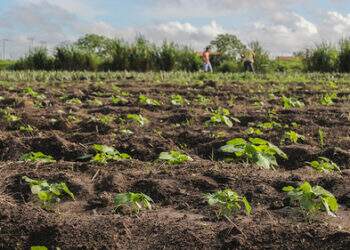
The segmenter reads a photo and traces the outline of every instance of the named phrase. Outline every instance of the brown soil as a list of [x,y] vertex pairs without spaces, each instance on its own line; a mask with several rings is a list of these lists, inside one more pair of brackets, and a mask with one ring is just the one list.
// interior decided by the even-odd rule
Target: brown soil
[[[334,249],[350,249],[350,98],[349,85],[340,86],[335,90],[321,84],[306,85],[299,84],[279,85],[230,83],[226,84],[188,85],[161,84],[126,81],[101,85],[97,83],[67,83],[55,86],[44,84],[31,84],[32,88],[47,96],[39,108],[36,98],[25,95],[22,90],[27,84],[0,85],[0,108],[12,108],[11,112],[22,119],[18,122],[0,121],[0,249],[25,249],[39,245],[54,249],[58,246],[62,249]],[[280,146],[280,140],[287,128],[278,128],[266,131],[261,137],[277,145],[289,156],[288,160],[279,160],[280,167],[276,171],[259,169],[244,162],[222,163],[223,156],[217,149],[234,136],[248,138],[244,131],[255,124],[272,120],[288,126],[295,122],[300,126],[292,129],[306,137],[305,141],[299,144],[286,143]],[[296,207],[289,207],[288,200],[281,190],[286,185],[298,185],[304,181],[322,186],[334,194],[341,206],[336,218],[328,217],[322,213],[307,219]],[[217,219],[212,209],[208,206],[203,194],[225,188],[230,188],[247,197],[253,207],[253,215],[236,214],[230,221]],[[50,212],[42,209],[21,178],[25,176],[56,182],[64,181],[75,195],[77,200],[64,199]],[[154,200],[153,209],[136,215],[114,212],[113,200],[115,194],[129,191],[146,193]],[[85,161],[79,158],[90,153],[92,144],[106,144],[131,155],[134,160],[98,165]],[[227,107],[235,117],[241,120],[231,128],[223,126],[207,127],[203,124],[210,118],[210,108]],[[160,152],[179,149],[194,158],[193,162],[176,166],[170,166],[156,161]],[[315,160],[319,156],[328,157],[341,167],[343,173],[321,174],[305,166],[305,162]],[[53,157],[59,162],[52,164],[31,164],[18,161],[22,155],[31,151],[40,151]],[[297,97],[305,102],[306,107],[301,109],[284,110],[278,97],[283,95]],[[143,127],[119,120],[130,113],[141,114],[151,122]],[[335,105],[327,107],[319,105],[320,95],[335,91],[339,93]],[[159,100],[164,104],[159,107],[149,107],[138,104],[139,93]],[[119,93],[114,86],[118,86],[121,90],[129,93],[127,104],[112,104],[110,97]],[[180,94],[192,103],[183,107],[172,106],[168,100],[171,94]],[[198,94],[211,98],[213,104],[199,105],[195,100]],[[94,117],[111,114],[114,118],[110,124],[105,124]],[[319,146],[318,129],[323,129],[326,134],[324,147]],[[64,98],[79,98],[83,103],[79,105],[66,104]],[[20,126],[28,124],[35,128],[34,132],[19,132]],[[95,106],[89,101],[97,98],[103,102],[103,106]],[[135,133],[127,136],[119,131],[125,127]],[[276,108],[274,118],[269,118],[268,113],[272,108]],[[213,135],[220,131],[224,135],[219,138]],[[257,101],[265,103],[262,107],[256,105]],[[270,93],[275,93],[276,98],[271,97]]]

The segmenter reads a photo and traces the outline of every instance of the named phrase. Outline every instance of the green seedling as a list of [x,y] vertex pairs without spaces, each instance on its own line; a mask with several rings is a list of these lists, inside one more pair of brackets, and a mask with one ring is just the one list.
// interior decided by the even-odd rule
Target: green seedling
[[209,205],[216,208],[216,213],[218,218],[225,218],[229,219],[233,214],[238,212],[241,211],[242,207],[244,207],[244,211],[246,215],[250,215],[252,211],[251,205],[250,204],[246,198],[246,197],[239,196],[237,193],[230,189],[226,189],[224,190],[218,191],[212,194],[206,194],[205,197],[206,198]]
[[139,98],[139,100],[140,104],[144,105],[153,106],[160,106],[160,102],[154,99],[148,97],[144,95],[140,95]]
[[94,145],[93,146],[93,150],[94,149],[96,153],[91,160],[91,162],[96,163],[102,164],[106,164],[109,162],[114,161],[118,161],[126,159],[131,159],[131,158],[128,154],[124,153],[120,153],[119,151],[112,147],[111,147],[104,145],[96,144]]
[[304,141],[305,139],[305,137],[299,134],[294,131],[288,131],[287,133],[286,131],[282,138],[281,143],[285,143],[287,140],[291,142],[296,144],[297,143],[300,141]]
[[306,106],[305,105],[304,103],[300,101],[295,98],[291,97],[289,98],[285,96],[283,96],[282,99],[282,101],[284,109],[298,108],[302,108]]
[[171,95],[171,104],[175,106],[183,106],[187,104],[189,104],[188,100],[187,100],[183,97],[180,95]]
[[101,115],[95,119],[105,125],[110,125],[115,119],[116,118],[112,115]]
[[219,109],[213,112],[211,117],[209,121],[205,122],[208,124],[217,124],[222,123],[226,125],[231,128],[232,126],[233,128],[233,123],[232,121],[239,123],[241,122],[236,118],[232,117],[229,117],[230,113],[231,112],[227,109],[223,108],[219,108]]
[[198,105],[205,106],[206,106],[212,103],[211,99],[202,95],[198,94],[195,100],[195,101]]
[[319,211],[326,211],[328,215],[335,217],[334,213],[338,210],[339,206],[336,199],[333,194],[326,190],[320,186],[311,186],[309,182],[305,182],[297,188],[290,186],[284,187],[282,191],[287,192],[287,195],[291,198],[291,202],[297,202],[302,211],[306,212],[308,214],[313,214]]
[[46,96],[35,91],[30,87],[28,87],[24,89],[23,92],[28,95],[34,98],[39,100],[43,100],[46,99]]
[[68,100],[67,99],[66,104],[71,105],[81,105],[82,103],[83,102],[79,99],[77,98],[73,98]]
[[248,129],[244,131],[244,134],[251,135],[262,135],[263,133],[261,130],[253,127],[249,127]]
[[193,159],[191,157],[177,151],[172,151],[168,152],[162,152],[159,156],[159,160],[161,160],[166,162],[172,165],[176,165],[184,163],[189,161],[193,161]]
[[31,246],[30,250],[47,250],[49,249],[45,246]]
[[142,209],[146,209],[151,210],[153,201],[150,197],[142,193],[137,193],[127,192],[129,193],[125,193],[117,194],[114,200],[115,206],[115,210],[118,211],[122,206],[126,206],[130,208],[132,212],[133,213],[138,214]]
[[329,106],[334,105],[334,101],[337,97],[337,94],[335,93],[331,94],[327,94],[323,95],[321,99],[320,100],[320,104],[325,106]]
[[26,177],[28,176],[23,176],[22,179],[27,183],[28,183],[31,189],[32,194],[37,195],[38,200],[41,204],[42,208],[47,209],[51,209],[52,205],[59,203],[61,199],[60,198],[66,194],[67,195],[72,199],[75,200],[74,194],[69,190],[68,186],[64,182],[58,183],[54,183],[50,184],[45,180],[36,180]]
[[318,131],[320,146],[323,148],[325,144],[325,137],[326,135],[323,129],[320,128]]
[[336,171],[341,172],[341,171],[338,165],[329,159],[325,157],[320,157],[319,156],[318,161],[307,162],[308,165],[316,170],[316,171],[321,172],[331,172]]
[[25,133],[25,132],[29,133],[34,132],[34,128],[30,125],[22,125],[24,126],[20,126],[20,132]]
[[134,133],[134,132],[128,129],[121,129],[120,132],[121,133],[125,135],[133,135]]
[[282,128],[282,125],[280,123],[273,121],[269,122],[261,122],[256,125],[256,127],[257,127],[265,131],[268,131],[269,130]]
[[53,157],[49,155],[45,155],[44,153],[40,152],[32,152],[25,154],[21,156],[20,160],[23,161],[27,162],[44,163],[55,163],[56,161]]
[[128,101],[125,97],[119,96],[112,96],[111,99],[112,104],[117,105],[123,104],[127,104],[128,102]]
[[98,107],[103,106],[103,102],[99,99],[97,98],[95,98],[91,100],[88,100],[88,103],[91,107],[92,106]]
[[127,119],[133,121],[137,123],[141,126],[143,126],[149,122],[147,118],[143,117],[142,115],[134,114],[127,114]]
[[265,169],[274,169],[278,166],[275,154],[285,159],[288,159],[287,155],[281,150],[278,147],[267,141],[259,138],[251,138],[247,141],[241,138],[236,138],[227,142],[226,145],[221,147],[219,151],[226,153],[230,155],[229,160],[234,159],[231,157],[246,158],[250,162],[256,164],[256,165]]
[[16,122],[21,120],[21,118],[15,115],[11,114],[12,109],[8,108],[4,109],[2,109],[0,110],[0,114],[1,114],[3,119],[8,123]]

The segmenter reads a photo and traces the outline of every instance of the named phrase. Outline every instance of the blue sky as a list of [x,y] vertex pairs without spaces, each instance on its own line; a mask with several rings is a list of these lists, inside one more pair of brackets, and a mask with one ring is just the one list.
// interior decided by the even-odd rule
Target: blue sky
[[190,0],[61,0],[0,0],[0,39],[8,38],[6,56],[15,58],[24,55],[31,45],[30,38],[34,38],[34,45],[45,44],[51,49],[61,42],[73,41],[86,33],[95,33],[108,36],[122,38],[131,42],[137,34],[142,34],[155,43],[159,43],[165,39],[192,46],[196,49],[200,49],[207,45],[217,35],[223,33],[231,33],[237,35],[246,43],[253,40],[259,40],[269,50],[272,55],[286,55],[298,50],[311,46],[315,43],[326,40],[335,42],[342,37],[350,36],[350,0]]

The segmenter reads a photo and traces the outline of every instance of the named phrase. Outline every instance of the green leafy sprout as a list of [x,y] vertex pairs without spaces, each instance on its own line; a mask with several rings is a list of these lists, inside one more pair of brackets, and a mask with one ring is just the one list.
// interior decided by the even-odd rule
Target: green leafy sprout
[[129,155],[125,153],[121,153],[114,148],[104,145],[97,144],[93,145],[93,149],[94,149],[96,153],[91,160],[91,162],[102,164],[106,164],[109,162],[114,161],[118,161],[126,159],[131,159],[130,155]]
[[141,193],[137,193],[129,192],[127,193],[121,193],[116,195],[114,200],[115,206],[115,210],[118,211],[122,206],[126,206],[130,208],[131,208],[132,213],[138,214],[141,210],[146,209],[151,210],[153,201],[150,197],[145,194]]
[[320,104],[324,106],[329,106],[334,105],[334,101],[337,97],[337,94],[335,93],[331,93],[333,94],[327,94],[323,95],[321,99],[320,100]]
[[284,109],[298,108],[302,108],[306,106],[305,105],[304,103],[300,101],[295,98],[291,97],[289,98],[285,96],[283,96],[282,99],[282,101]]
[[222,217],[229,219],[234,213],[239,212],[244,206],[244,211],[246,215],[250,215],[252,211],[252,208],[246,197],[242,196],[244,197],[239,196],[236,192],[230,189],[224,189],[226,190],[221,190],[211,194],[206,194],[205,197],[206,198],[209,205],[216,208],[216,213],[218,218],[224,218]]
[[188,100],[187,100],[183,97],[181,95],[177,94],[178,95],[171,95],[171,104],[175,106],[183,106],[189,103]]
[[128,99],[124,98],[126,97],[118,96],[112,96],[111,99],[112,104],[117,105],[121,104],[125,104],[128,103]]
[[286,131],[282,138],[281,142],[284,143],[285,143],[286,140],[290,140],[289,141],[296,144],[297,143],[300,141],[304,141],[305,139],[306,138],[302,135],[301,135],[294,131],[288,131],[287,133]]
[[28,87],[24,89],[23,92],[28,95],[34,98],[39,100],[43,100],[46,99],[46,96],[35,91],[30,87]]
[[148,97],[144,95],[140,95],[139,97],[139,101],[142,105],[155,106],[160,106],[160,102],[154,99]]
[[209,121],[207,121],[207,124],[215,124],[222,123],[226,125],[231,128],[232,126],[233,128],[233,121],[239,123],[241,122],[236,118],[232,117],[228,117],[230,116],[230,112],[228,109],[222,108],[220,107],[219,109],[213,112],[211,117]]
[[23,176],[22,179],[27,183],[28,183],[31,189],[32,194],[37,195],[38,200],[41,204],[42,208],[46,209],[50,209],[53,204],[58,203],[60,202],[60,198],[65,194],[69,196],[71,199],[75,200],[74,194],[72,193],[66,184],[66,183],[62,182],[58,183],[53,183],[49,184],[46,180],[35,180],[30,178],[26,176]]
[[44,153],[40,152],[32,152],[25,154],[21,156],[20,160],[23,161],[28,162],[45,163],[55,163],[56,161],[53,157],[49,155],[45,155]]
[[169,152],[162,152],[159,156],[159,160],[165,161],[166,162],[172,165],[176,165],[184,163],[189,161],[193,161],[193,159],[189,156],[180,152],[176,151],[171,151]]
[[326,190],[320,186],[311,186],[311,184],[305,181],[303,184],[296,188],[289,186],[283,188],[284,193],[286,191],[288,196],[291,200],[291,202],[297,202],[302,211],[306,212],[308,214],[313,214],[319,211],[326,211],[329,216],[335,217],[335,212],[338,210],[339,206],[336,199],[333,194]]
[[329,159],[325,157],[319,157],[317,161],[307,162],[308,165],[314,169],[319,172],[331,172],[336,171],[340,172],[341,171],[338,165]]
[[141,126],[143,126],[149,122],[148,119],[139,114],[127,114],[127,119],[130,120],[131,120],[137,123]]
[[245,157],[248,161],[253,163],[262,168],[267,169],[274,169],[278,166],[275,154],[285,159],[288,159],[287,155],[275,145],[265,140],[258,138],[251,138],[247,141],[242,138],[236,138],[227,142],[226,145],[221,147],[219,151],[230,154],[230,156],[241,158],[241,157]]

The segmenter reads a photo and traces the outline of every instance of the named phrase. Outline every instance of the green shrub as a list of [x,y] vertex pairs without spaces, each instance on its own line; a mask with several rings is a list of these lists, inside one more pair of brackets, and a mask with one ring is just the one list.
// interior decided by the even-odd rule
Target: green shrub
[[50,56],[49,55],[47,50],[48,49],[39,47],[32,50],[24,57],[18,60],[12,67],[16,70],[50,70],[54,69],[54,58]]
[[336,48],[331,44],[323,42],[323,43],[316,45],[316,47],[310,50],[306,50],[304,61],[305,67],[307,71],[316,72],[333,72],[338,70],[338,54],[339,54]]
[[340,72],[345,72],[349,73],[350,71],[350,38],[346,38],[348,39],[342,39],[340,42],[339,62],[339,68]]
[[231,60],[227,59],[222,62],[218,68],[218,71],[225,73],[229,73],[242,72],[243,70],[242,64],[237,62],[236,60],[232,59]]

